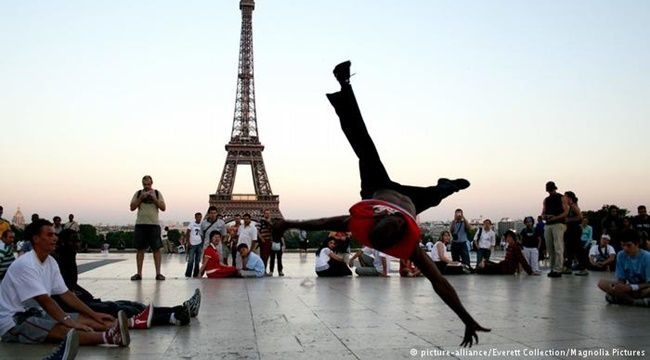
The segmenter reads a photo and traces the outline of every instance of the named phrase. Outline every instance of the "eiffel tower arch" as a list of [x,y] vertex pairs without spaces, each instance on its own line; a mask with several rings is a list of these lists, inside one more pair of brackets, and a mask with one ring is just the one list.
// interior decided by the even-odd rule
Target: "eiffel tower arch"
[[[219,184],[216,193],[209,196],[209,203],[217,208],[226,220],[230,219],[236,214],[250,213],[253,218],[262,218],[262,209],[270,209],[272,218],[282,218],[279,206],[279,196],[272,193],[262,155],[264,147],[260,142],[258,136],[255,100],[253,54],[252,15],[255,5],[254,0],[240,0],[240,7],[242,16],[236,98],[234,116],[230,141],[225,147],[227,156]],[[233,189],[239,165],[250,165],[252,172],[255,194],[233,194]]]

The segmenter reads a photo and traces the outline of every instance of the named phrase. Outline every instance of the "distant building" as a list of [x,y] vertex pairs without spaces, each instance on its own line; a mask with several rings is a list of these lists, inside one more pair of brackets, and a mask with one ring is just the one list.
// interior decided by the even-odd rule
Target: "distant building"
[[19,229],[24,230],[26,223],[25,224],[25,219],[20,209],[20,207],[18,207],[12,219],[12,225]]

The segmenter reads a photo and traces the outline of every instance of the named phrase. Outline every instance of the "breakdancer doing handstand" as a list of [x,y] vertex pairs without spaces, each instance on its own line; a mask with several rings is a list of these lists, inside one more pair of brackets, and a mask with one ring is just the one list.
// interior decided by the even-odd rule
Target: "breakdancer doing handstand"
[[417,214],[439,204],[441,200],[454,193],[469,187],[470,183],[464,179],[451,180],[442,178],[438,180],[437,186],[421,187],[402,185],[390,179],[380,159],[374,143],[368,133],[350,83],[350,62],[346,61],[335,67],[334,74],[341,87],[341,91],[327,95],[339,118],[342,129],[358,158],[361,183],[361,201],[351,207],[349,215],[302,221],[279,220],[274,223],[274,233],[279,236],[287,229],[350,231],[354,237],[363,244],[400,259],[410,259],[431,282],[435,291],[450,308],[456,313],[466,326],[464,337],[461,346],[472,346],[474,341],[478,343],[477,331],[491,331],[479,325],[465,309],[453,287],[441,274],[431,259],[419,246],[420,230],[415,218]]

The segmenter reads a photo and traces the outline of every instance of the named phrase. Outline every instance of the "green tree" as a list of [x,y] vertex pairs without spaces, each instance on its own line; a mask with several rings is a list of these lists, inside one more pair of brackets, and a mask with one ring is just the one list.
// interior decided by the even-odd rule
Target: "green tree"
[[98,248],[102,245],[99,237],[97,233],[97,229],[93,226],[88,224],[81,224],[79,234],[82,243],[86,243],[88,248]]

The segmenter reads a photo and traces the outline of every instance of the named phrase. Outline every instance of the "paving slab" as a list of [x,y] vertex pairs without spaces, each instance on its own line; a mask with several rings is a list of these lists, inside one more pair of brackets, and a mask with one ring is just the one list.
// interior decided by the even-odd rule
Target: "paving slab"
[[[587,277],[565,276],[559,279],[550,279],[545,276],[495,276],[461,275],[448,277],[468,310],[483,325],[494,329],[489,333],[479,333],[480,343],[469,349],[459,348],[464,329],[462,324],[433,291],[429,282],[423,278],[401,278],[393,271],[390,278],[317,278],[313,270],[314,255],[284,254],[284,277],[267,277],[260,279],[188,279],[184,278],[185,256],[176,254],[164,254],[162,268],[167,281],[154,281],[152,255],[145,256],[143,281],[135,282],[128,280],[135,270],[135,253],[113,253],[107,254],[79,254],[79,261],[84,267],[78,281],[96,296],[109,300],[125,299],[149,302],[162,306],[172,306],[185,301],[197,287],[203,292],[203,302],[199,317],[186,327],[169,326],[131,332],[132,342],[130,348],[82,347],[78,359],[361,359],[468,359],[477,357],[543,359],[599,358],[631,358],[626,351],[643,351],[646,358],[650,353],[650,309],[607,304],[596,284],[599,279],[612,277],[607,273],[591,273]],[[1,343],[0,359],[39,359],[55,345],[22,345]]]

